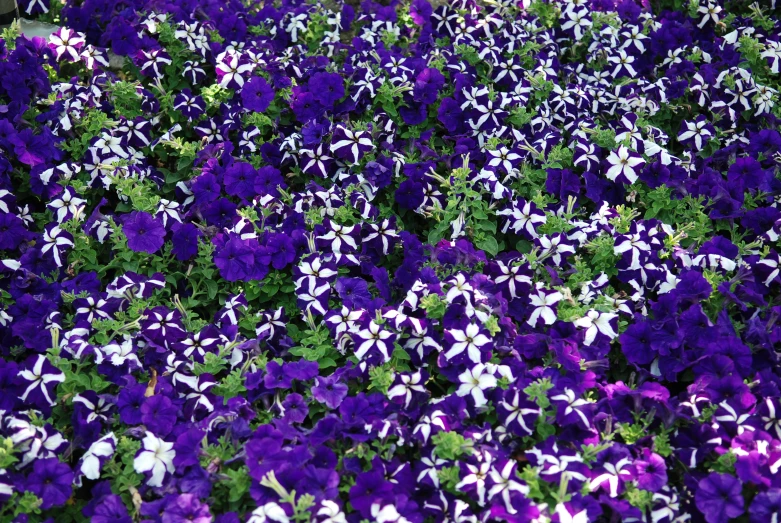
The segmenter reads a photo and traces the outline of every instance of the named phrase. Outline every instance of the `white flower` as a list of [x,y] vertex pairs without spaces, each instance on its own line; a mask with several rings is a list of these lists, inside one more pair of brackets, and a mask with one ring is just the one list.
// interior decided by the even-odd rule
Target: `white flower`
[[444,356],[449,360],[461,354],[466,350],[470,361],[477,363],[481,363],[481,348],[491,342],[490,339],[483,334],[479,334],[479,326],[476,324],[469,324],[465,330],[453,329],[448,331],[455,341],[455,342]]
[[54,51],[58,62],[66,54],[72,63],[79,61],[79,57],[80,49],[85,43],[84,35],[67,28],[63,28],[49,36],[49,45]]
[[161,486],[166,472],[173,473],[174,471],[173,460],[176,454],[173,448],[174,444],[167,442],[151,433],[147,431],[142,443],[143,447],[136,456],[134,460],[134,470],[139,473],[152,473],[146,484],[153,487]]
[[585,335],[584,344],[587,346],[591,345],[594,341],[598,332],[600,332],[612,339],[618,335],[613,329],[609,322],[618,316],[611,313],[601,313],[592,309],[587,312],[586,316],[576,320],[574,324],[579,327],[587,329]]
[[93,443],[84,455],[79,470],[87,478],[94,481],[100,477],[100,458],[107,458],[113,455],[117,444],[117,440],[113,432],[111,432]]
[[321,502],[321,508],[317,511],[317,515],[323,519],[318,519],[318,523],[347,523],[345,515],[341,510],[338,504],[330,500],[325,500]]
[[469,472],[456,486],[456,490],[468,485],[474,484],[476,488],[478,496],[478,503],[481,507],[485,505],[485,500],[486,488],[485,484],[491,468],[492,463],[489,459],[477,465],[467,464],[466,466]]
[[706,127],[709,123],[708,120],[704,118],[694,122],[685,121],[686,131],[681,132],[678,136],[678,141],[683,141],[694,138],[695,147],[697,151],[702,150],[705,141],[711,138],[714,134]]
[[403,396],[405,399],[404,407],[408,407],[412,397],[412,391],[421,392],[426,392],[426,388],[422,385],[422,377],[420,371],[410,374],[401,374],[400,379],[403,382],[391,388],[388,392],[388,398],[393,398],[399,396]]
[[586,508],[583,510],[573,515],[568,511],[564,505],[560,503],[556,507],[556,514],[558,514],[560,523],[589,523],[589,519]]
[[617,151],[612,151],[606,160],[611,166],[605,174],[606,177],[614,182],[618,176],[623,175],[630,183],[634,183],[638,178],[635,167],[641,168],[645,161],[638,156],[633,156],[626,146],[621,145]]
[[457,390],[457,395],[461,397],[471,395],[477,408],[481,407],[487,404],[487,400],[483,394],[483,390],[496,387],[498,382],[493,375],[487,372],[487,367],[481,363],[476,365],[472,368],[468,369],[458,376],[459,380],[461,384]]
[[56,382],[61,383],[65,381],[65,375],[58,370],[55,372],[46,374],[43,370],[44,365],[47,361],[46,357],[42,355],[38,355],[35,363],[32,369],[25,369],[20,372],[19,376],[30,383],[20,397],[21,401],[25,401],[30,393],[32,393],[35,389],[40,388],[44,397],[51,406],[57,401],[50,396],[47,384],[51,382]]
[[400,515],[393,505],[386,505],[382,507],[378,503],[371,505],[371,514],[373,519],[373,523],[409,523],[409,520]]
[[265,523],[270,522],[285,523],[289,523],[289,518],[283,508],[274,502],[269,502],[262,506],[255,509],[246,523]]
[[533,327],[536,325],[538,319],[541,317],[547,326],[553,324],[556,320],[556,314],[552,307],[555,304],[563,298],[562,294],[559,292],[547,293],[539,287],[534,295],[533,293],[530,298],[531,305],[535,307],[530,317],[526,322]]

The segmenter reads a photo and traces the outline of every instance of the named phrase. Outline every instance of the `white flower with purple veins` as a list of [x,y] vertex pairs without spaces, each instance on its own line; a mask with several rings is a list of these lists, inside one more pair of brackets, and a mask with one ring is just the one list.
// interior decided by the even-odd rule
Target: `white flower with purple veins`
[[551,401],[557,402],[561,402],[561,404],[557,406],[560,411],[563,407],[563,416],[565,417],[574,414],[581,420],[585,428],[589,428],[590,424],[586,414],[578,408],[580,407],[593,405],[590,402],[582,398],[577,397],[574,391],[566,387],[562,393],[551,397]]
[[678,136],[678,140],[682,143],[687,142],[693,142],[696,151],[701,151],[709,140],[714,136],[715,132],[714,128],[704,116],[700,115],[694,122],[684,120],[681,127],[681,131]]
[[[498,412],[503,417],[502,424],[508,428],[513,428],[512,424],[515,423],[522,431],[526,435],[533,435],[535,428],[533,423],[538,418],[541,412],[540,408],[535,404],[528,400],[523,396],[521,391],[516,390],[508,402],[508,397],[509,391],[505,393],[504,399],[500,402]],[[529,422],[527,424],[527,417]]]
[[364,155],[374,149],[374,147],[371,136],[368,132],[358,130],[354,131],[342,126],[338,126],[335,130],[333,134],[330,147],[330,151],[342,160],[357,164]]
[[300,305],[299,306],[307,311],[312,311],[323,315],[327,312],[326,308],[330,291],[330,286],[327,281],[311,276],[307,276],[298,281],[296,293]]
[[75,217],[81,222],[85,217],[83,212],[86,204],[86,200],[79,198],[73,187],[67,186],[61,194],[51,199],[46,206],[54,213],[58,223],[63,223]]
[[57,61],[61,61],[65,55],[70,62],[78,62],[80,57],[81,49],[85,43],[85,35],[68,28],[61,28],[49,36],[49,48],[53,50]]
[[321,279],[328,280],[336,276],[339,273],[332,267],[324,263],[321,257],[315,256],[299,263],[297,270],[301,275],[296,281],[296,285],[300,285],[303,280],[308,277],[315,277]]
[[505,462],[503,466],[499,467],[492,465],[489,475],[489,479],[493,483],[488,492],[488,499],[491,500],[496,496],[500,496],[504,502],[505,507],[510,514],[517,513],[513,507],[511,498],[512,492],[517,492],[522,496],[526,496],[530,490],[528,486],[517,480],[517,462],[510,459]]
[[628,252],[631,260],[629,270],[640,269],[640,257],[642,253],[650,252],[651,248],[646,239],[647,237],[638,232],[627,235],[619,235],[615,242],[614,249],[614,254],[621,255]]
[[617,55],[612,55],[608,57],[608,62],[616,65],[612,72],[612,76],[616,78],[623,74],[633,78],[638,74],[632,65],[635,61],[635,57],[628,54],[624,49],[618,50]]
[[336,502],[329,500],[323,500],[320,505],[320,507],[317,511],[317,523],[347,523],[346,517],[344,513]]
[[535,204],[522,199],[518,199],[512,203],[511,207],[498,211],[496,215],[507,216],[507,221],[501,231],[505,234],[511,228],[516,234],[523,232],[530,238],[536,238],[539,236],[536,231],[535,225],[546,223],[547,219],[543,211],[537,208]]
[[[19,377],[29,383],[26,387],[19,398],[24,402],[36,396],[40,396],[45,400],[48,405],[54,405],[57,399],[52,394],[52,390],[57,384],[65,381],[65,375],[51,364],[44,355],[38,355],[35,357],[35,361],[30,365],[26,365],[26,368],[19,372]],[[32,360],[32,356],[28,361]]]
[[521,160],[521,156],[517,153],[512,151],[504,146],[499,146],[498,148],[488,151],[490,159],[487,166],[497,168],[501,167],[506,173],[510,173],[514,171],[516,166]]
[[169,65],[173,62],[167,52],[161,49],[154,49],[150,50],[143,50],[139,51],[139,56],[137,60],[141,64],[140,68],[141,72],[147,76],[154,78],[161,78],[165,75],[160,70],[165,66]]
[[539,260],[550,258],[556,266],[561,266],[563,256],[575,253],[575,248],[567,242],[568,238],[563,234],[558,234],[551,236],[542,236],[534,240],[541,249]]
[[761,53],[761,57],[767,58],[770,65],[771,73],[778,74],[781,70],[781,42],[767,40],[765,43],[765,50]]
[[626,146],[622,145],[616,150],[611,152],[606,160],[609,167],[605,176],[612,181],[617,181],[620,176],[622,182],[632,184],[638,179],[638,172],[644,167],[645,162],[639,154],[631,152]]
[[557,317],[554,307],[564,296],[558,291],[549,291],[544,289],[539,282],[536,289],[531,293],[530,298],[531,305],[534,309],[531,314],[527,322],[530,326],[535,327],[540,318],[547,325],[551,325],[556,321]]
[[62,252],[67,248],[74,246],[73,240],[73,236],[69,233],[59,228],[59,226],[52,224],[47,225],[43,235],[43,245],[41,248],[41,254],[49,254],[54,260],[58,268],[63,266]]
[[473,323],[468,325],[465,329],[450,329],[445,332],[453,339],[453,343],[450,348],[445,354],[446,359],[451,360],[466,351],[469,360],[475,363],[481,363],[482,359],[482,348],[490,346],[491,341],[489,337],[481,333],[479,325]]
[[[563,503],[559,503],[556,507],[555,511],[559,518],[559,523],[591,523],[586,509],[576,512],[571,512]],[[654,521],[658,521],[655,518]]]
[[396,337],[394,333],[384,328],[373,320],[371,320],[366,328],[358,330],[355,334],[356,344],[355,356],[359,361],[363,359],[370,350],[377,349],[383,357],[383,363],[390,361],[390,357],[393,347],[393,343]]
[[460,385],[456,392],[459,397],[471,396],[474,401],[477,408],[484,406],[488,403],[483,392],[485,390],[495,388],[498,383],[494,375],[491,373],[486,365],[480,363],[466,370],[458,376]]
[[448,280],[446,283],[451,284],[451,287],[449,288],[445,298],[448,303],[452,303],[458,296],[463,296],[469,304],[471,301],[471,294],[474,289],[466,279],[465,275],[460,271],[456,276]]
[[137,357],[133,343],[133,338],[126,334],[121,344],[114,341],[103,347],[96,349],[96,363],[101,364],[106,358],[113,365],[117,366],[122,365],[127,362],[131,362],[140,368],[141,364]]
[[607,461],[602,465],[602,473],[598,474],[590,480],[589,487],[592,492],[600,488],[606,488],[610,496],[614,498],[618,496],[618,490],[621,482],[630,481],[633,477],[631,465],[631,461],[629,457],[623,457],[615,463]]
[[722,9],[718,2],[708,0],[707,5],[699,5],[697,12],[703,16],[697,27],[703,28],[710,20],[715,24],[719,24],[719,14],[721,13]]
[[584,32],[592,26],[591,15],[588,8],[582,7],[578,10],[573,4],[569,4],[563,15],[567,16],[567,20],[561,27],[562,30],[573,30],[576,40],[579,41],[583,38]]
[[316,238],[326,243],[334,253],[354,253],[358,248],[358,244],[356,239],[358,231],[358,225],[347,226],[338,224],[329,220],[325,225],[327,229],[327,233]]
[[147,431],[146,435],[142,441],[142,448],[136,455],[134,461],[134,470],[139,473],[149,473],[149,477],[147,481],[147,485],[153,487],[159,487],[162,485],[166,472],[173,473],[175,469],[173,463],[176,454],[173,443],[169,443]]
[[241,63],[241,54],[233,50],[223,52],[217,59],[218,63],[216,67],[216,72],[219,79],[219,86],[224,87],[242,88],[245,82],[244,76],[253,70],[253,65],[249,63]]
[[509,288],[511,298],[516,298],[527,294],[532,282],[530,276],[530,272],[528,264],[517,264],[509,266],[502,262],[496,261],[501,274],[493,279],[496,285]]
[[467,473],[461,481],[456,485],[455,489],[460,489],[464,487],[473,485],[478,497],[478,503],[481,507],[485,505],[486,487],[486,481],[489,475],[492,465],[492,460],[486,460],[476,465],[470,464],[466,464]]
[[111,432],[93,443],[92,444],[82,458],[79,470],[87,479],[95,480],[100,478],[100,470],[103,463],[114,454],[117,444],[117,440],[113,432]]
[[382,506],[378,503],[376,503],[371,506],[372,523],[410,523],[409,520],[400,515],[397,510],[393,505],[388,505]]
[[67,446],[68,442],[60,433],[56,431],[48,424],[44,427],[35,426],[28,420],[9,416],[5,420],[5,430],[10,437],[15,452],[23,454],[21,461],[16,467],[21,468],[38,459],[44,459],[54,457]]
[[411,401],[413,392],[418,392],[425,393],[427,390],[424,385],[424,379],[420,371],[417,371],[413,373],[402,373],[399,376],[401,382],[392,387],[388,391],[388,398],[403,397],[404,399],[404,407],[408,408]]
[[584,341],[584,345],[589,346],[594,342],[598,333],[601,333],[612,340],[619,335],[614,330],[611,323],[617,316],[617,314],[596,311],[592,309],[587,312],[585,316],[574,321],[574,324],[578,327],[586,329]]
[[576,144],[572,162],[577,166],[582,166],[587,171],[593,171],[599,163],[598,147],[590,141],[580,139]]

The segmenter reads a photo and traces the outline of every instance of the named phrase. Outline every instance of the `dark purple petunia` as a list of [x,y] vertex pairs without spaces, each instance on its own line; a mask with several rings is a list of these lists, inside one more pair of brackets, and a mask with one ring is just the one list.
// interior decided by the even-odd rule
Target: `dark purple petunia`
[[338,73],[315,73],[310,79],[308,85],[309,90],[312,94],[313,98],[323,106],[327,108],[332,108],[345,94],[343,79]]
[[187,261],[194,257],[198,252],[198,241],[202,234],[196,226],[190,223],[183,223],[185,224],[174,225],[173,229],[172,242],[173,245],[172,252],[178,261]]
[[340,383],[337,377],[332,376],[327,377],[317,377],[314,388],[312,386],[312,397],[317,401],[324,404],[330,409],[337,409],[348,393],[348,389],[347,385]]
[[27,478],[24,485],[26,490],[31,492],[42,500],[41,508],[45,510],[52,507],[63,505],[71,497],[74,475],[70,467],[56,458],[38,459],[33,464],[33,471]]
[[135,252],[144,252],[152,254],[158,251],[164,244],[166,231],[161,222],[149,213],[141,211],[134,211],[124,218],[122,226],[122,230],[127,237],[128,247]]
[[744,503],[741,482],[736,478],[728,474],[713,472],[699,482],[695,497],[695,505],[701,512],[708,523],[725,523],[744,514]]
[[263,77],[253,76],[243,87],[241,93],[241,100],[244,107],[249,110],[262,113],[267,110],[274,98],[274,90]]

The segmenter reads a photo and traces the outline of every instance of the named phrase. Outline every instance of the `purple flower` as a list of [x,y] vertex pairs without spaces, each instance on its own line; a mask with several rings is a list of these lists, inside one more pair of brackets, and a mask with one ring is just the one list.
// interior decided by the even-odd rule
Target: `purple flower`
[[435,102],[438,96],[439,92],[445,84],[445,78],[439,70],[434,68],[424,68],[417,76],[415,80],[413,92],[414,100],[423,104],[431,104]]
[[161,517],[161,523],[211,523],[213,520],[208,505],[201,502],[195,494],[187,494],[176,495],[175,499],[167,501]]
[[267,110],[274,98],[274,90],[263,77],[253,76],[244,86],[241,91],[241,98],[243,106],[249,110],[262,113]]
[[708,523],[725,523],[732,519],[744,514],[744,502],[742,494],[742,484],[738,479],[728,474],[712,473],[699,482],[695,497],[695,505],[702,513]]
[[31,492],[42,500],[41,509],[45,510],[52,507],[63,505],[71,497],[74,474],[68,465],[54,458],[36,460],[33,465],[33,471],[27,478],[24,485],[26,490]]
[[338,101],[344,97],[345,92],[343,79],[338,73],[315,73],[310,79],[308,84],[308,88],[314,99],[326,108],[333,108]]
[[637,473],[637,486],[642,489],[656,492],[666,485],[668,479],[666,471],[666,464],[663,458],[657,454],[652,452],[648,449],[643,449],[643,453],[641,458],[635,461],[635,465]]
[[300,423],[304,421],[308,414],[309,410],[304,399],[300,394],[293,393],[287,395],[281,405],[283,413],[285,419],[294,423]]
[[147,212],[138,211],[134,211],[125,217],[122,225],[122,229],[127,238],[129,248],[136,252],[156,253],[163,246],[166,233],[165,229],[161,222]]
[[340,383],[334,375],[327,377],[316,377],[315,386],[311,388],[312,396],[317,402],[324,403],[329,409],[337,409],[349,392],[347,385]]
[[777,520],[781,517],[781,489],[777,488],[771,488],[765,492],[761,492],[755,496],[749,508],[749,519],[750,523],[766,523]]
[[184,223],[182,224],[175,224],[173,229],[172,242],[173,245],[172,252],[178,261],[187,261],[194,257],[198,251],[198,240],[202,235],[199,229],[194,225],[190,223]]
[[177,420],[177,409],[169,398],[162,395],[158,394],[148,397],[140,409],[142,423],[152,432],[161,437],[165,437],[172,431]]
[[223,181],[225,188],[225,192],[230,195],[248,199],[252,198],[255,194],[254,184],[257,174],[257,172],[251,164],[244,162],[236,162],[226,170]]
[[253,250],[242,240],[239,237],[233,236],[214,254],[214,261],[220,272],[220,274],[226,281],[238,281],[247,277],[251,272],[255,262],[255,256]]

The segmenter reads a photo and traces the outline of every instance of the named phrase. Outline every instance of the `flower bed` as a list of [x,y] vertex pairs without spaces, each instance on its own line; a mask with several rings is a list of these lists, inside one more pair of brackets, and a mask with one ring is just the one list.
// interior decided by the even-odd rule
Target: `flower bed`
[[357,3],[103,0],[22,0],[23,13],[63,26],[47,39],[20,37],[13,26],[2,32],[0,55],[0,521],[336,523],[683,521],[770,523],[781,516],[781,369],[775,344],[780,342],[781,141],[778,99],[781,31],[775,4],[729,0],[554,0]]

